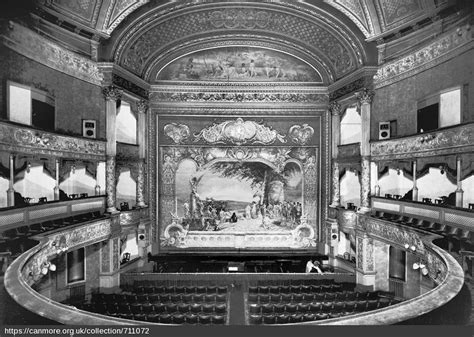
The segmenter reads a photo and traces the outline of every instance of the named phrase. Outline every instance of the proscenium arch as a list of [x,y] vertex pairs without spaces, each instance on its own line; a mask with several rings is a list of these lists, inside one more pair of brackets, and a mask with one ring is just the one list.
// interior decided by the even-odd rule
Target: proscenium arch
[[164,64],[163,65],[164,61],[157,60],[151,65],[147,75],[146,75],[150,82],[155,81],[160,81],[158,78],[162,71],[164,71],[167,67],[171,65],[176,61],[203,51],[218,50],[222,48],[232,48],[236,47],[251,48],[268,50],[287,55],[300,61],[315,71],[315,72],[321,79],[321,81],[315,81],[310,83],[323,84],[327,78],[327,74],[324,73],[324,77],[319,67],[317,67],[309,61],[298,55],[291,54],[290,52],[282,50],[276,48],[272,48],[264,46],[256,46],[249,44],[236,43],[223,46],[217,46],[209,48],[200,48],[193,50],[187,52],[179,55],[175,58],[171,60]]
[[[308,55],[314,55],[310,64],[326,63],[332,82],[357,69],[366,63],[367,57],[366,45],[363,39],[363,35],[351,26],[337,18],[327,7],[313,7],[303,3],[296,3],[282,0],[277,2],[271,1],[248,1],[244,2],[228,1],[220,3],[203,2],[190,4],[178,1],[174,6],[143,6],[116,30],[110,41],[103,47],[103,58],[114,61],[124,68],[143,78],[145,73],[149,71],[149,66],[155,59],[157,55],[161,56],[177,45],[182,46],[197,40],[202,44],[206,40],[216,42],[216,36],[232,35],[248,41],[253,39],[257,36],[265,40],[278,40],[281,46],[292,46],[295,51],[289,54],[295,54],[299,51],[303,51]],[[281,20],[281,24],[269,27],[250,29],[243,27],[212,27],[207,16],[212,12],[228,10],[240,11],[262,11]],[[164,39],[145,47],[146,52],[136,46],[136,42],[141,38],[144,43],[151,36],[155,39]],[[177,29],[171,30],[172,21],[181,22],[192,25],[199,17],[203,23],[191,27],[182,27],[178,24]],[[134,60],[136,67],[129,68],[124,61],[127,56]],[[141,54],[139,62],[130,51],[135,49]],[[164,28],[170,29],[173,34],[168,34]],[[282,50],[274,45],[275,50]],[[193,20],[183,20],[190,19],[195,16]]]

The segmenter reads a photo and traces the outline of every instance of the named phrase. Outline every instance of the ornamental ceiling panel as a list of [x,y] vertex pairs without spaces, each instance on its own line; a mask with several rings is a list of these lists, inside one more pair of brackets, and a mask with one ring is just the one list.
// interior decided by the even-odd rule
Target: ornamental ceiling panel
[[364,0],[324,0],[329,4],[342,12],[350,18],[357,26],[367,38],[374,34],[374,29],[372,21],[367,5]]
[[132,12],[136,9],[150,1],[148,0],[112,0],[112,3],[109,7],[106,14],[106,18],[104,24],[103,31],[109,34]]
[[[157,65],[156,59],[162,57],[172,49],[178,49],[195,41],[202,43],[216,40],[220,38],[238,35],[243,40],[261,42],[253,44],[260,47],[262,42],[277,41],[283,46],[292,45],[294,49],[312,56],[315,64],[324,64],[333,80],[341,77],[355,70],[363,64],[366,55],[361,43],[351,31],[335,18],[314,12],[309,15],[301,11],[296,12],[280,5],[241,4],[237,7],[228,3],[210,5],[196,5],[186,10],[168,11],[166,15],[155,12],[149,12],[129,24],[130,26],[123,29],[123,34],[116,41],[114,48],[114,58],[122,67],[143,78],[150,79],[145,74],[149,75],[151,66],[161,68],[175,59],[166,59],[166,63]],[[185,52],[190,53],[204,49],[201,45]],[[182,56],[183,53],[174,57]]]
[[388,30],[397,26],[403,24],[412,19],[420,15],[423,8],[422,4],[422,0],[376,0],[375,4],[378,14],[380,20],[381,28],[384,30]]
[[[51,7],[58,12],[74,19],[92,28],[95,28],[99,13],[103,0],[77,0],[73,1],[69,0],[53,0],[49,2]],[[48,4],[48,1],[45,2]]]

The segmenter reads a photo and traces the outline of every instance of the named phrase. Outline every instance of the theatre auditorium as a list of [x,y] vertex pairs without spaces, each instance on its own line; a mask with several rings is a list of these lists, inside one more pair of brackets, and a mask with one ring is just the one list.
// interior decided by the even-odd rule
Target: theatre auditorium
[[474,2],[465,0],[225,0],[5,0],[0,8],[0,324],[184,326],[235,326],[460,325],[474,324],[472,310],[474,237]]

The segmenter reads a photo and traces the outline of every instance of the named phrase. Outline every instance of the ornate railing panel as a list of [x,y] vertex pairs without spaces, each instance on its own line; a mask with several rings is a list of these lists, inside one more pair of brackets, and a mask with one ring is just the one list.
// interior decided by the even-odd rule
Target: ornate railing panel
[[373,160],[390,160],[425,157],[470,152],[474,152],[474,123],[470,123],[444,129],[437,130],[432,132],[414,135],[401,138],[379,141],[375,141],[371,142],[371,155]]
[[117,161],[128,161],[132,162],[140,160],[139,159],[139,149],[138,145],[130,144],[123,143],[117,142]]
[[349,210],[342,208],[338,208],[337,216],[337,220],[340,230],[346,233],[347,233],[355,228],[357,223],[357,214],[355,210]]
[[34,156],[43,155],[65,158],[70,158],[86,160],[105,160],[106,141],[97,140],[79,137],[67,136],[35,129],[24,126],[16,125],[5,122],[0,122],[0,151],[23,153],[29,154]]

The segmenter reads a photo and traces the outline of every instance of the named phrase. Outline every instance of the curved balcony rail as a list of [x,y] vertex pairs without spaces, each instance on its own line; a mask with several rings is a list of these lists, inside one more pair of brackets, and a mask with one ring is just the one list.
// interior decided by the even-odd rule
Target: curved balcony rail
[[[57,247],[53,244],[64,237],[68,249],[91,244],[107,239],[111,233],[111,219],[105,219],[96,222],[78,226],[67,230],[58,231],[40,238],[40,244],[24,253],[13,262],[8,269],[5,276],[5,288],[15,301],[27,309],[42,316],[64,324],[97,325],[105,324],[112,325],[137,324],[137,321],[116,318],[89,312],[56,302],[32,289],[32,285],[41,279],[41,266],[44,261],[55,256]],[[423,242],[424,249],[416,252],[428,261],[428,266],[434,270],[443,270],[437,274],[437,287],[415,298],[384,308],[343,317],[311,322],[295,323],[290,325],[383,325],[399,323],[432,311],[448,302],[459,293],[464,281],[464,276],[461,266],[448,253],[428,242]],[[290,274],[283,277],[291,277]],[[146,324],[158,324],[149,322]]]
[[420,134],[386,140],[375,141],[371,141],[371,158],[373,161],[386,160],[391,160],[415,158],[436,156],[441,155],[451,155],[461,153],[468,153],[474,151],[474,123],[467,123]]
[[419,218],[417,219],[429,220],[443,225],[447,225],[470,231],[474,231],[474,210],[469,210],[465,209],[445,207],[433,204],[429,204],[418,202],[401,200],[376,197],[371,197],[371,204],[372,210],[389,212],[395,214],[404,215]]
[[60,158],[65,158],[87,160],[105,161],[106,153],[106,142],[102,140],[93,139],[75,136],[68,136],[44,131],[27,126],[16,124],[10,122],[0,121],[0,151],[28,154],[34,156],[42,155]]
[[141,223],[139,222],[148,219],[148,208],[146,207],[144,208],[139,208],[126,211],[121,211],[120,214],[120,224],[122,227],[126,227],[131,226],[133,227]]
[[103,212],[105,208],[105,196],[95,196],[85,198],[68,200],[66,201],[54,201],[41,204],[32,205],[19,208],[10,208],[0,211],[0,231],[5,230],[19,226],[30,225],[36,223],[50,220],[54,220],[71,216],[89,211],[91,212],[98,211]]

